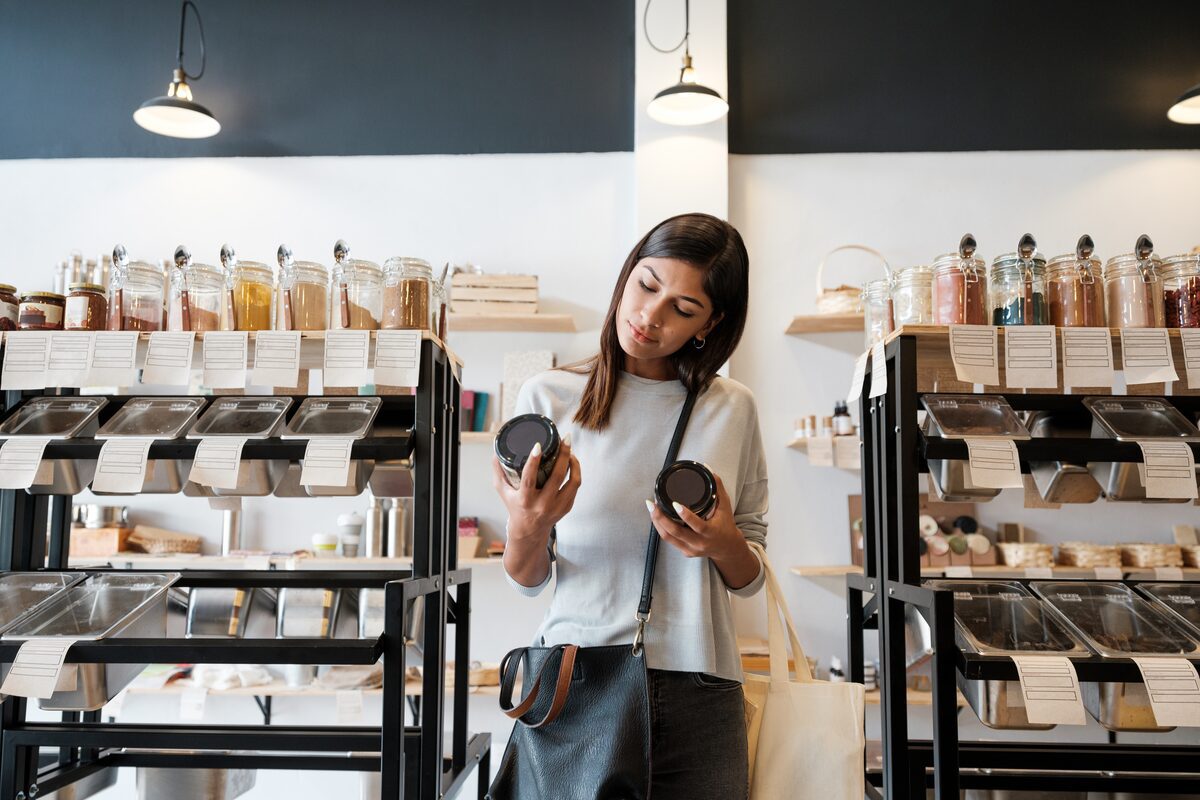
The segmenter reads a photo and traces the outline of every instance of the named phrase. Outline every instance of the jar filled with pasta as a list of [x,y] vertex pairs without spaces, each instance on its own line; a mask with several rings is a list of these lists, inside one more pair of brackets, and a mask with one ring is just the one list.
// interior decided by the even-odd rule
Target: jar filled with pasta
[[1161,261],[1153,252],[1153,244],[1147,235],[1142,235],[1136,243],[1134,252],[1112,258],[1106,264],[1104,273],[1106,292],[1108,325],[1115,327],[1165,327],[1164,292]]
[[1051,324],[1061,327],[1104,327],[1106,323],[1103,283],[1103,273],[1100,260],[1093,256],[1094,246],[1091,236],[1085,235],[1080,238],[1075,252],[1054,257],[1047,265],[1048,300]]

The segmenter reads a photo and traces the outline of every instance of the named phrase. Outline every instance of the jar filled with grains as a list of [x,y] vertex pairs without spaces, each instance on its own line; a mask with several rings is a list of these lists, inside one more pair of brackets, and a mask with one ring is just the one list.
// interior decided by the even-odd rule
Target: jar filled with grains
[[932,276],[932,301],[933,323],[939,325],[963,324],[982,325],[988,324],[987,286],[986,266],[983,260],[973,256],[973,246],[970,254],[950,253],[939,256],[934,262]]
[[365,260],[347,259],[336,264],[332,274],[329,317],[331,329],[378,329],[382,311],[383,272],[377,264]]
[[892,290],[893,320],[896,327],[908,324],[933,324],[932,289],[932,272],[930,267],[921,265],[901,269],[895,273]]
[[1200,328],[1200,254],[1194,253],[1166,258],[1163,263],[1162,274],[1164,289],[1164,310],[1166,326],[1174,328]]
[[864,322],[866,337],[866,346],[869,347],[887,337],[894,329],[893,301],[891,295],[891,282],[888,278],[867,282],[863,287],[861,296],[864,313]]
[[1115,327],[1165,327],[1164,291],[1161,260],[1152,253],[1153,246],[1147,236],[1139,238],[1135,252],[1115,257],[1107,262],[1104,272],[1106,290],[1108,325]]
[[992,324],[1000,326],[1049,324],[1050,319],[1046,299],[1047,292],[1046,263],[1044,256],[1036,251],[1036,242],[1027,234],[1022,240],[1018,251],[998,256],[992,263],[990,274],[990,303],[992,311]]
[[1047,266],[1048,298],[1051,324],[1061,327],[1105,327],[1106,321],[1101,261],[1092,256],[1091,238],[1084,236],[1075,252],[1054,257]]
[[103,287],[94,283],[81,282],[69,284],[69,293],[65,301],[63,324],[64,330],[77,330],[94,331],[105,330],[107,323],[107,301]]
[[384,329],[431,329],[432,268],[430,264],[422,259],[409,257],[392,257],[384,263],[384,281],[382,317],[380,327]]

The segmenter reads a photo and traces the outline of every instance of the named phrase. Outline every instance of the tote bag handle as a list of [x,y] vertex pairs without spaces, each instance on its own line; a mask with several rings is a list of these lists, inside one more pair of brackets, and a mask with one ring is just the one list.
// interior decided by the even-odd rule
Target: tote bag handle
[[805,653],[801,645],[794,623],[773,569],[764,548],[756,543],[749,543],[752,549],[762,562],[767,592],[768,641],[772,683],[785,683],[791,680],[789,673],[783,621],[786,625],[787,637],[790,641],[795,668],[795,681],[802,683],[814,681]]

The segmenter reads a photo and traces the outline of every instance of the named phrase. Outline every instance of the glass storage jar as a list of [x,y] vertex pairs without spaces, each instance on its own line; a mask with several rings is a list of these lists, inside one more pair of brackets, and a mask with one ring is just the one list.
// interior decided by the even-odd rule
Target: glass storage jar
[[64,330],[79,330],[92,331],[105,330],[107,323],[107,301],[104,288],[97,284],[82,282],[69,284],[69,293],[65,301],[63,324]]
[[208,264],[192,263],[183,268],[172,271],[171,292],[168,308],[167,329],[173,331],[217,331],[223,329],[222,314],[225,306],[226,276],[220,268]]
[[1001,326],[1050,324],[1046,298],[1047,290],[1045,258],[1037,251],[1025,259],[1017,252],[1000,255],[992,263],[990,274],[990,303],[992,311],[992,324]]
[[31,292],[21,295],[18,312],[18,329],[23,330],[62,330],[65,302],[65,297],[61,294],[50,292]]
[[329,273],[325,266],[316,262],[296,261],[290,263],[281,271],[276,313],[277,327],[284,330],[314,331],[327,329],[329,317]]
[[974,256],[972,247],[971,254],[949,253],[938,256],[934,261],[932,273],[932,289],[933,323],[939,325],[963,324],[988,325],[987,278],[985,261]]
[[17,329],[19,314],[19,302],[17,295],[16,287],[8,284],[0,284],[0,331]]
[[1113,327],[1127,328],[1134,327],[1165,327],[1164,293],[1160,259],[1152,254],[1141,258],[1136,254],[1131,253],[1111,258],[1105,266],[1104,273],[1106,291],[1108,324]]
[[432,291],[432,269],[430,264],[422,259],[409,257],[393,257],[384,262],[383,315],[379,326],[384,329],[419,329],[430,330],[432,321],[431,305]]
[[867,348],[887,337],[894,329],[893,301],[891,295],[891,281],[886,278],[865,283],[861,292]]
[[164,301],[164,275],[161,268],[146,262],[134,261],[115,265],[112,273],[108,304],[109,319],[108,330],[155,331],[162,329]]
[[383,273],[379,265],[366,260],[348,259],[336,264],[333,270],[330,303],[330,329],[379,329],[382,307]]
[[272,270],[266,264],[250,261],[238,261],[229,274],[232,297],[232,310],[231,329],[239,331],[249,331],[270,330],[272,326],[272,309],[274,289],[274,278]]
[[1200,328],[1200,254],[1194,253],[1169,257],[1163,261],[1162,276],[1164,287],[1164,309],[1166,326],[1173,328]]
[[892,292],[893,320],[896,327],[908,324],[933,324],[932,293],[932,272],[929,266],[920,265],[901,269],[894,274]]
[[1081,258],[1076,252],[1053,257],[1047,266],[1047,294],[1051,324],[1061,327],[1105,327],[1106,321],[1101,261],[1093,257]]

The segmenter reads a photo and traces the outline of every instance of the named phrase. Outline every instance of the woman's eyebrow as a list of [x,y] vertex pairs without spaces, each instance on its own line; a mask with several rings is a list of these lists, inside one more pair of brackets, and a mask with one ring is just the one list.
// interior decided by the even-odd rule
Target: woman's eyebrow
[[[679,299],[690,302],[703,309],[705,305],[702,301],[682,294]],[[661,279],[653,269],[653,268],[648,265],[642,265],[659,283],[664,283]]]

